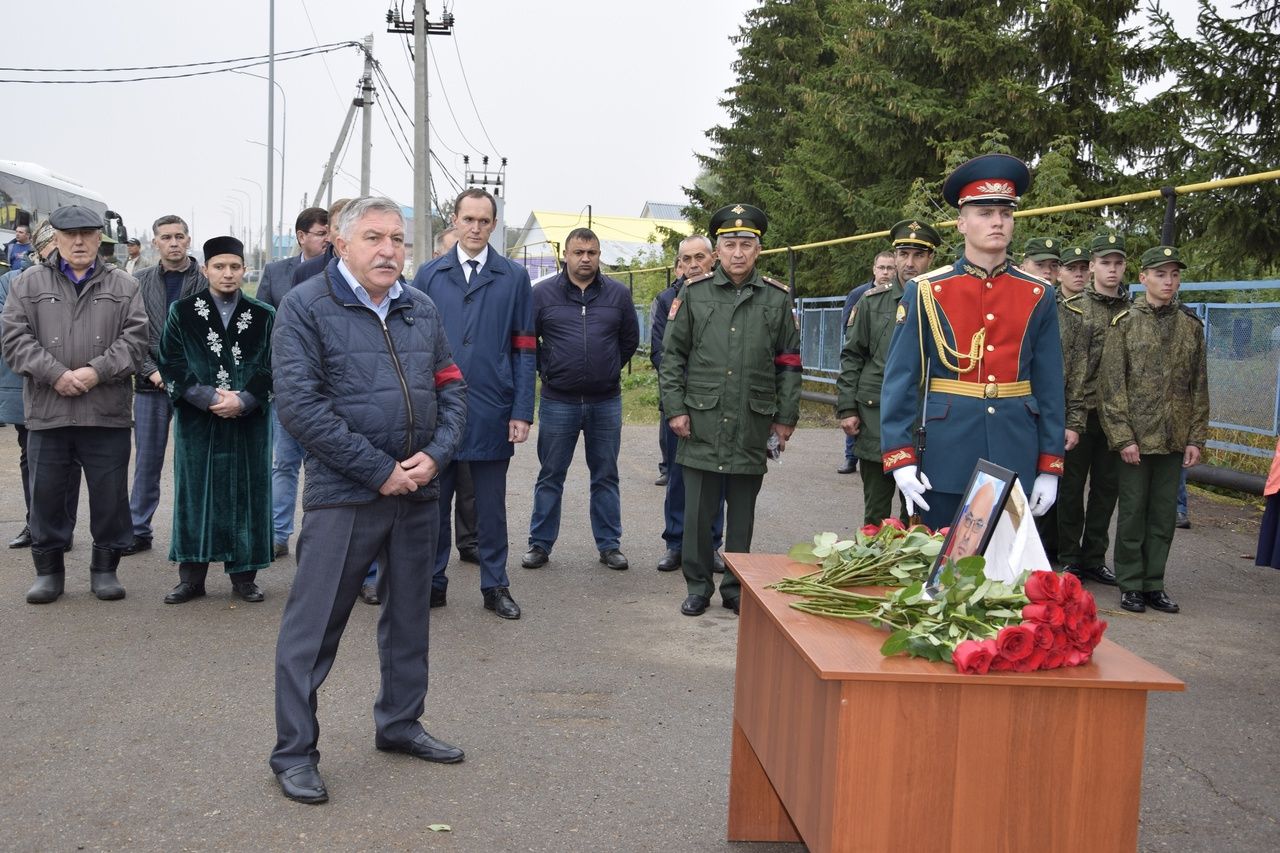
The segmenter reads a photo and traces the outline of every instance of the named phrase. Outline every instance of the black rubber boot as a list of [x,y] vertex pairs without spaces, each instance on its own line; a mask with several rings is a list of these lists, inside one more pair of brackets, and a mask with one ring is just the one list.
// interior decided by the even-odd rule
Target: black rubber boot
[[38,552],[33,550],[32,555],[37,575],[37,580],[27,593],[26,599],[28,603],[35,604],[52,603],[64,592],[65,573],[63,553],[61,550],[45,552]]
[[120,558],[120,552],[115,549],[102,547],[95,544],[92,549],[90,570],[91,574],[91,590],[101,600],[116,600],[123,599],[127,593],[119,581],[116,573]]

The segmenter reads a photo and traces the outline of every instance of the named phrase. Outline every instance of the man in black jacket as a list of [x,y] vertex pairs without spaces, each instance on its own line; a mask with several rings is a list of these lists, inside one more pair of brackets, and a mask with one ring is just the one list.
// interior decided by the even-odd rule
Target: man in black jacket
[[600,241],[589,228],[576,228],[565,239],[563,272],[534,286],[534,320],[542,388],[538,416],[538,454],[541,467],[535,487],[528,550],[521,563],[526,569],[544,566],[558,537],[564,481],[580,432],[583,436],[590,479],[590,520],[601,563],[616,571],[628,569],[628,561],[620,551],[621,517],[618,469],[622,421],[620,371],[639,346],[639,326],[632,298],[625,285],[599,273]]

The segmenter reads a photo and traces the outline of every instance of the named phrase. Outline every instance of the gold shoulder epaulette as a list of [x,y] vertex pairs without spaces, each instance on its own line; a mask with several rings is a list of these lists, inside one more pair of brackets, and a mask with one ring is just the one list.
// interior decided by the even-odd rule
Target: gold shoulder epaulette
[[871,288],[864,294],[864,298],[889,292],[893,289],[893,285],[891,284],[878,285]]
[[787,293],[790,293],[790,287],[786,284],[767,276],[761,276],[762,280],[771,285]]
[[1124,309],[1115,316],[1111,321],[1110,325],[1114,327],[1118,324],[1120,320],[1127,316],[1129,309]]
[[700,282],[709,279],[713,277],[713,273],[709,272],[692,278],[687,278],[684,284],[686,286]]
[[919,282],[928,280],[935,276],[954,271],[954,265],[948,265],[925,273],[915,277],[915,281]]
[[1082,315],[1084,313],[1082,308],[1072,303],[1074,300],[1078,299],[1079,294],[1075,295],[1077,296],[1069,297],[1061,302],[1069,311]]

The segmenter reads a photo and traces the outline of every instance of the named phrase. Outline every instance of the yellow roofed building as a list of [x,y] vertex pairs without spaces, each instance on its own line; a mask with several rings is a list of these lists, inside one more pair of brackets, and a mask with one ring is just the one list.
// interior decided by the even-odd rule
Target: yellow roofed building
[[[605,267],[628,263],[640,255],[661,256],[664,233],[660,228],[687,235],[691,232],[691,225],[682,219],[616,216],[592,214],[589,227],[601,239],[601,264]],[[580,212],[532,211],[507,253],[509,257],[527,268],[532,280],[558,271],[565,239],[574,228],[588,227],[588,217],[585,209]],[[656,205],[648,203],[645,211]]]

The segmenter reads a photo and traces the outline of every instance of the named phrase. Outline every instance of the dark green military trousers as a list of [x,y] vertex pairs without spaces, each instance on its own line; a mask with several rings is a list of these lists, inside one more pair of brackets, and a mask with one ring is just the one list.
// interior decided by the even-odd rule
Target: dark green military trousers
[[[750,551],[753,534],[756,499],[763,482],[763,475],[729,474],[702,470],[685,465],[683,471],[686,496],[682,548],[682,566],[689,594],[711,598],[714,593],[712,525],[718,514],[723,488],[725,504],[724,547],[728,553],[745,553]],[[727,567],[720,583],[721,600],[730,601],[740,595],[740,582]]]
[[1177,497],[1183,457],[1182,453],[1165,454],[1141,454],[1139,465],[1121,464],[1118,474],[1119,496],[1119,511],[1114,569],[1120,591],[1154,592],[1164,589],[1164,573],[1175,529]]
[[[891,516],[894,496],[896,492],[896,484],[891,474],[886,474],[881,463],[862,459],[859,466],[863,489],[864,503],[864,517],[863,524],[880,524]],[[899,517],[905,525],[907,520],[904,503],[899,499]]]
[[[1092,568],[1104,565],[1109,544],[1109,527],[1117,499],[1117,471],[1124,466],[1117,452],[1110,450],[1096,411],[1089,411],[1086,431],[1081,433],[1078,445],[1066,453],[1064,469],[1056,504],[1058,508],[1058,553],[1061,564]],[[1085,496],[1086,481],[1088,486],[1088,501],[1086,509]]]

